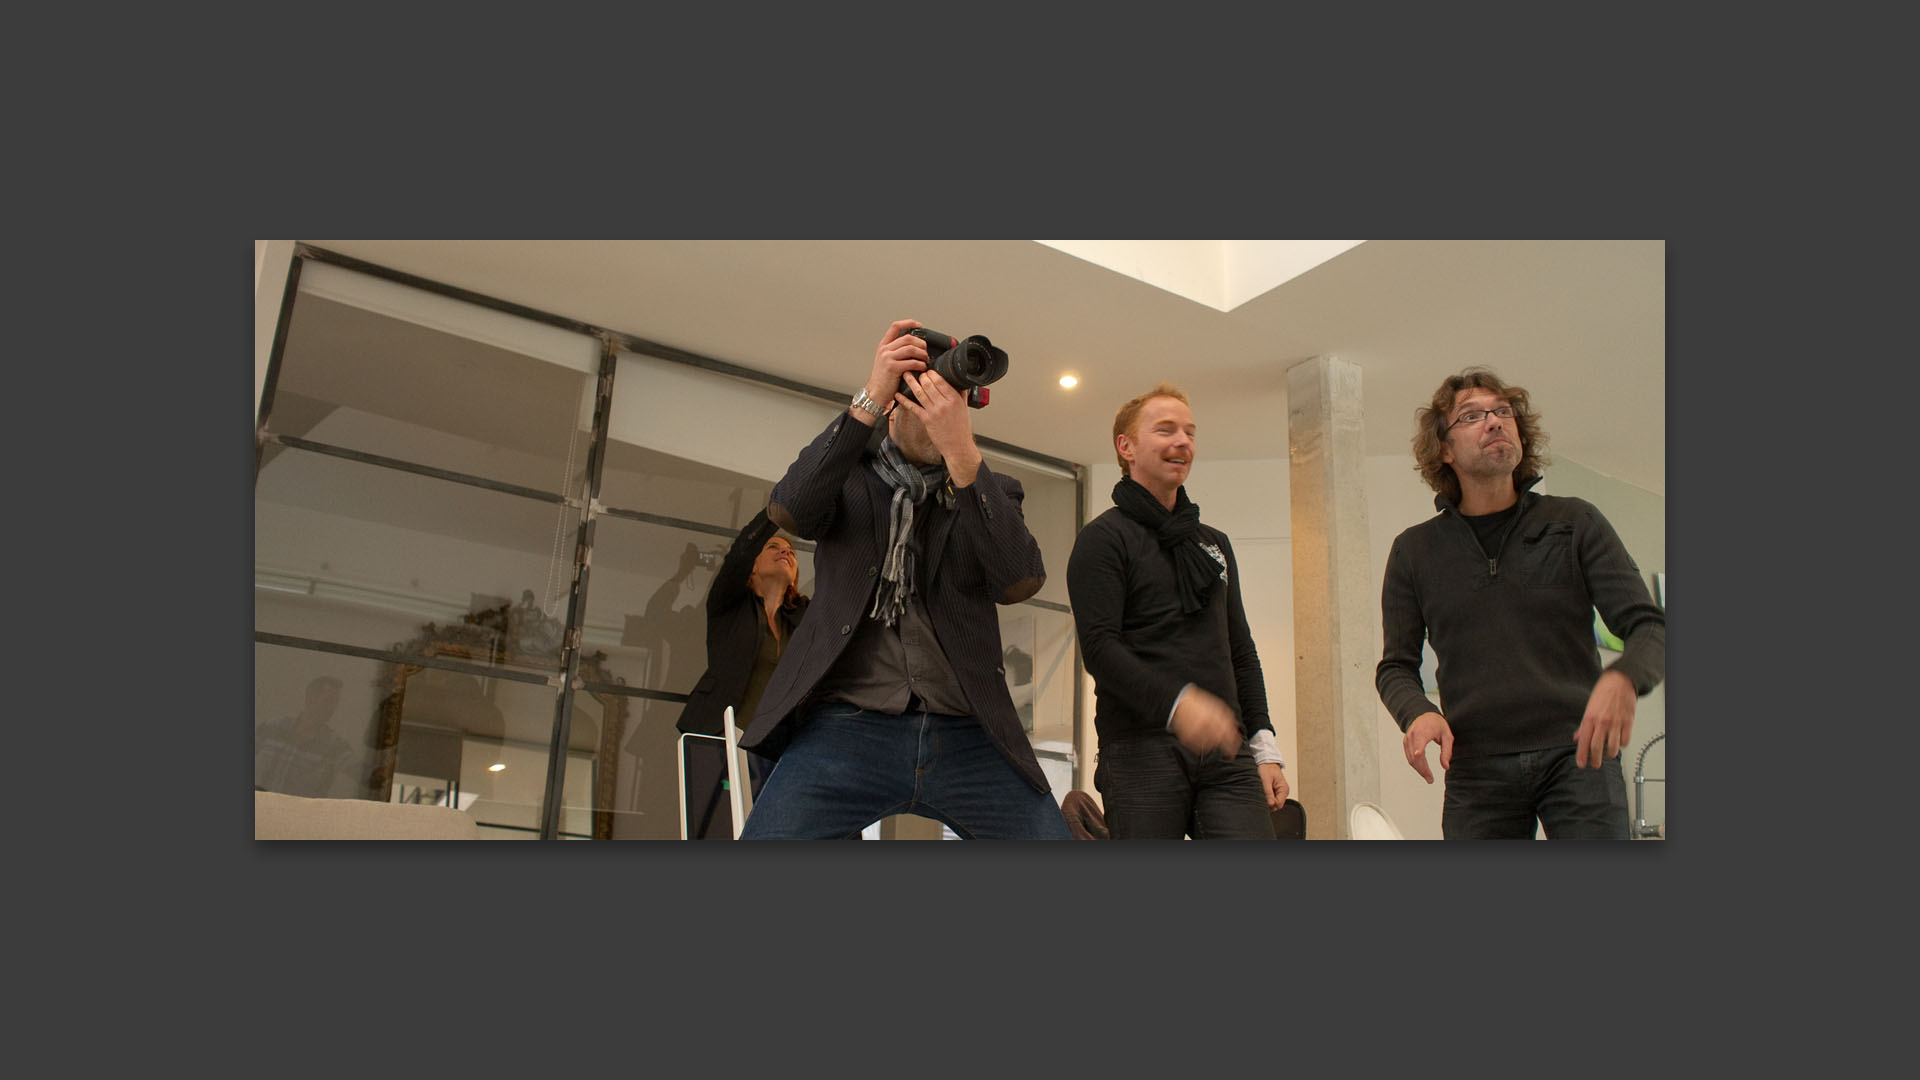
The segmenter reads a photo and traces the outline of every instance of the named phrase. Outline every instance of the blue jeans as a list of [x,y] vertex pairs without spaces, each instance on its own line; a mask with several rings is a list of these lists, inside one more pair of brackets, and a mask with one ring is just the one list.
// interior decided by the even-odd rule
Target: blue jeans
[[779,759],[749,814],[741,839],[842,839],[857,836],[864,827],[884,817],[909,813],[944,823],[963,839],[1072,839],[1064,818],[1052,795],[1032,788],[989,740],[982,725],[970,717],[914,712],[894,715],[864,710],[839,701],[813,706]]
[[1467,758],[1455,757],[1445,775],[1442,829],[1445,839],[1533,839],[1537,821],[1548,839],[1629,839],[1630,831],[1624,776],[1620,759],[1607,760],[1598,770],[1575,765],[1576,747]]
[[1202,759],[1179,745],[1173,736],[1162,731],[1102,739],[1094,783],[1101,794],[1106,824],[1113,839],[1178,839],[1190,835],[1195,839],[1276,839],[1275,828],[1251,749],[1243,744],[1237,757],[1222,760],[1216,753]]

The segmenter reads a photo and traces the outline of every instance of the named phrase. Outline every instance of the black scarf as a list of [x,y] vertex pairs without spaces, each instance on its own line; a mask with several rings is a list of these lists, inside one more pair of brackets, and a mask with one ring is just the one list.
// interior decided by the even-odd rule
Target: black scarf
[[890,505],[888,542],[879,574],[880,580],[869,615],[879,618],[889,627],[895,624],[913,590],[914,564],[908,541],[913,527],[914,509],[932,492],[943,507],[952,509],[957,501],[948,482],[948,471],[945,465],[920,465],[908,460],[888,436],[880,443],[878,451],[870,462],[872,470],[893,489]]
[[1200,610],[1208,603],[1214,583],[1226,579],[1225,565],[1199,544],[1200,524],[1198,507],[1189,498],[1183,486],[1178,490],[1174,509],[1170,512],[1144,486],[1124,475],[1112,491],[1113,502],[1126,516],[1155,532],[1159,545],[1172,559],[1183,613],[1191,614]]

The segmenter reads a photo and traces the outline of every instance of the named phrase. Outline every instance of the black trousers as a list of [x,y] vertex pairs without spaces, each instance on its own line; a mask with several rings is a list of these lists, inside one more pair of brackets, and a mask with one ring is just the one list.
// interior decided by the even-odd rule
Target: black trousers
[[1598,770],[1575,765],[1576,746],[1469,758],[1455,756],[1445,776],[1442,829],[1445,839],[1533,839],[1537,823],[1548,839],[1630,839],[1630,826],[1622,761],[1618,758],[1604,762]]
[[1101,739],[1094,783],[1102,797],[1106,824],[1113,839],[1275,839],[1274,826],[1251,749],[1244,743],[1235,758],[1197,757],[1166,732],[1147,732],[1140,735]]

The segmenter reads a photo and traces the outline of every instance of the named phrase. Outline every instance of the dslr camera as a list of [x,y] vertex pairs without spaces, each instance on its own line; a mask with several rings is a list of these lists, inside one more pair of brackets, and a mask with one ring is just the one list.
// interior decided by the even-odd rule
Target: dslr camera
[[[907,331],[924,342],[929,358],[929,369],[935,371],[952,386],[966,394],[968,405],[973,408],[984,408],[990,400],[987,386],[1003,377],[1008,368],[1008,357],[1005,351],[992,345],[991,341],[983,335],[973,335],[961,340],[940,332],[922,328]],[[910,393],[903,384],[902,391]]]

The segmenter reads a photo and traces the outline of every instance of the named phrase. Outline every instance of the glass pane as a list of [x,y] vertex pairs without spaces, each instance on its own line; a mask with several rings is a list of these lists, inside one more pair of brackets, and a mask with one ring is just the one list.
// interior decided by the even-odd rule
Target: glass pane
[[[596,518],[593,564],[589,580],[583,641],[588,650],[604,654],[609,679],[626,685],[683,694],[690,692],[707,666],[705,601],[719,563],[735,534],[715,535],[729,523],[716,524],[714,532],[671,527],[610,516]],[[811,545],[796,546],[800,592],[811,595],[813,575]]]
[[377,661],[256,643],[254,651],[255,695],[253,781],[255,789],[308,797],[386,800],[387,791],[376,787],[381,705],[386,693],[382,667]]
[[[393,678],[400,684],[383,719],[383,734],[392,741],[392,800],[458,805],[479,822],[483,839],[537,839],[558,694],[552,686],[486,678],[435,669],[399,669]],[[575,732],[570,743],[567,782],[587,785],[590,775],[591,747],[597,731]]]
[[[766,505],[775,481],[735,473],[694,460],[610,440],[601,482],[599,501],[605,507],[723,526],[737,520],[743,524]],[[687,454],[698,454],[698,447],[684,447]],[[719,538],[723,546],[730,535]]]
[[1077,759],[1074,734],[1073,689],[1077,644],[1071,615],[1027,604],[1000,607],[999,611],[1004,665],[1009,693],[1058,800],[1074,787],[1073,772]]
[[[482,838],[531,839],[537,836],[557,693],[552,687],[381,662],[271,644],[255,644],[255,787],[288,794],[453,806],[476,818]],[[568,782],[590,790],[598,728],[590,724],[571,739]]]
[[304,451],[288,450],[262,469],[255,494],[256,630],[388,650],[413,650],[432,645],[443,655],[543,672],[558,670],[560,637],[572,583],[578,512],[564,506]]
[[[559,494],[580,494],[584,489],[600,345],[596,340],[311,262],[303,271],[303,289],[296,297],[267,424],[269,431]],[[416,296],[453,310],[456,317],[431,325],[305,290],[306,276],[323,272],[368,283],[405,298]],[[560,335],[562,344],[542,358],[494,342],[530,347],[498,332],[481,341],[459,328],[461,309],[489,320],[519,322],[547,337]],[[270,444],[265,455],[269,460],[287,450]],[[385,306],[404,311],[405,302]]]
[[[677,703],[608,693],[575,692],[574,726],[588,725],[597,735],[596,747],[580,783],[574,781],[571,764],[563,799],[562,826],[567,835],[603,839],[677,839],[681,836],[679,734],[675,726],[683,706]],[[702,740],[694,755],[694,784],[702,764],[701,751],[712,749]]]
[[984,451],[983,456],[992,471],[1019,481],[1024,491],[1022,514],[1030,531],[1040,547],[1048,578],[1034,598],[1062,605],[1067,605],[1066,566],[1078,529],[1078,484],[1074,479],[1049,471],[1045,466],[1014,460],[996,451]]
[[1073,789],[1077,758],[1073,690],[1077,644],[1071,614],[1045,605],[1067,605],[1066,566],[1077,531],[1080,493],[1077,481],[1042,463],[1030,463],[993,450],[985,453],[991,470],[1020,481],[1025,493],[1022,509],[1028,528],[1040,545],[1048,579],[1031,602],[999,608],[1003,651],[1009,690],[1057,800]]
[[743,523],[766,504],[771,489],[799,453],[844,407],[781,389],[654,358],[623,353],[617,360],[609,416],[609,439],[598,498],[602,505],[706,523]]

